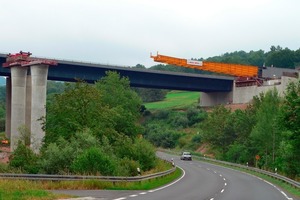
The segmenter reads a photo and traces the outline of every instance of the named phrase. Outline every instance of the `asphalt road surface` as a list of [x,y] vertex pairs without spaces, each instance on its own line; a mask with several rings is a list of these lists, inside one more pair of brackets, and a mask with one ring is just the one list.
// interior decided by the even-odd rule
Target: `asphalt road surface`
[[120,191],[98,190],[71,190],[53,191],[56,193],[62,193],[85,197],[80,199],[115,200],[292,200],[291,196],[288,195],[275,186],[265,181],[253,176],[226,168],[199,161],[181,161],[178,156],[170,155],[159,152],[158,155],[163,158],[169,160],[174,159],[176,165],[185,171],[179,180],[163,187],[147,191]]

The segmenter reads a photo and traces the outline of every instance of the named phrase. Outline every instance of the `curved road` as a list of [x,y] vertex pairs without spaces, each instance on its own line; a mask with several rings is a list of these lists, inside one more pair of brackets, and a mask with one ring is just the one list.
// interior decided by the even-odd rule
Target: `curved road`
[[103,190],[67,191],[55,191],[55,193],[65,193],[85,197],[95,197],[89,199],[114,200],[222,200],[283,200],[292,199],[278,188],[277,187],[258,178],[250,175],[226,168],[199,161],[181,161],[178,156],[173,156],[159,152],[159,156],[165,159],[169,159],[174,158],[175,164],[184,170],[183,176],[177,181],[166,186],[157,189],[146,191],[107,191]]

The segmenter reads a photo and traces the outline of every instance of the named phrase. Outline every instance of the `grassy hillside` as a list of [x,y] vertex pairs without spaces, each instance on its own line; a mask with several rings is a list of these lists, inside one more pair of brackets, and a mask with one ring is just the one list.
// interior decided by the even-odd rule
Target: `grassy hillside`
[[195,104],[195,106],[198,102],[200,97],[200,92],[196,92],[178,91],[170,91],[166,96],[165,100],[157,102],[147,103],[145,104],[146,108],[150,110],[161,109],[182,109],[186,108],[191,105]]

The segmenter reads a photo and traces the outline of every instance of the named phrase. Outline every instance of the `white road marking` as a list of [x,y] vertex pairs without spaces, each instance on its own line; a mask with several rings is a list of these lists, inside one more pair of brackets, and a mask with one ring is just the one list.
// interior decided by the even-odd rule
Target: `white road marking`
[[148,191],[149,192],[154,192],[164,189],[173,185],[179,181],[185,176],[185,172],[182,168],[177,166],[179,168],[183,171],[183,174],[180,178],[173,182],[165,186],[158,188],[157,189]]
[[209,170],[211,169],[207,168],[205,169]]
[[257,176],[244,172],[239,171],[234,169],[228,168],[229,169],[233,171],[237,171],[237,172],[246,174],[247,175],[252,176],[259,179],[260,180],[264,181],[265,183],[269,184],[279,191],[285,198],[289,200],[293,200],[293,198],[288,197],[287,194],[286,194],[276,186],[273,184]]
[[131,195],[128,197],[137,197],[139,195]]
[[221,192],[222,194],[224,191],[224,189],[222,189]]
[[224,181],[227,181],[225,180],[227,179],[223,178]]
[[139,194],[143,195],[148,193],[146,192],[142,192],[140,193]]
[[116,200],[123,200],[127,198],[125,197],[120,197],[122,198],[113,199]]
[[227,185],[226,181],[224,185],[226,186]]
[[218,172],[214,171],[212,172],[216,173]]
[[221,177],[222,177],[222,174],[218,175]]
[[96,200],[96,198],[92,197],[81,197],[77,198],[73,198],[65,199],[59,199],[62,200]]
[[214,200],[214,198],[209,199],[212,200]]

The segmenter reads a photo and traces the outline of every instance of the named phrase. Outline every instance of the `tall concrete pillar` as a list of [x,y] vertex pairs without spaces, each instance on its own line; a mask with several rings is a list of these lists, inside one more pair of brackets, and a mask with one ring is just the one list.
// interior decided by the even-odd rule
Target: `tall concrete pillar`
[[31,75],[27,75],[26,88],[26,100],[25,117],[25,123],[26,127],[29,132],[30,134],[31,132],[31,115],[32,103],[31,98],[32,100],[32,90]]
[[20,138],[20,134],[19,129],[20,127],[25,125],[25,117],[26,95],[26,87],[27,69],[26,67],[16,66],[12,67],[11,68],[12,90],[11,95],[11,142],[11,150],[14,151],[17,146],[17,142]]
[[44,138],[45,134],[45,133],[42,129],[42,123],[41,118],[46,116],[46,97],[47,83],[48,69],[48,65],[33,65],[30,67],[31,71],[31,90],[32,88],[31,95],[32,93],[31,100],[31,146],[32,150],[38,153],[42,144],[42,139]]
[[11,137],[11,79],[12,78],[8,77],[6,79],[6,112],[5,129],[6,137],[9,138]]

